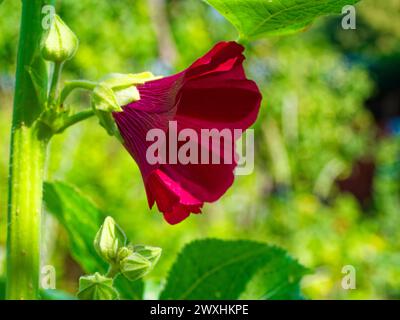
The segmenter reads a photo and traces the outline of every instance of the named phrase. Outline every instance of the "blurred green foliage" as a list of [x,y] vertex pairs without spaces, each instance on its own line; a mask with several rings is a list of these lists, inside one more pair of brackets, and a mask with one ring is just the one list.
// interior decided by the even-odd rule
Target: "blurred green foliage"
[[[255,126],[256,152],[256,169],[252,175],[237,177],[234,185],[219,202],[206,206],[203,215],[195,216],[176,226],[168,226],[156,209],[149,210],[139,171],[133,160],[117,141],[109,137],[94,118],[73,128],[52,141],[48,180],[59,179],[78,187],[106,213],[115,217],[133,243],[144,243],[162,247],[164,255],[146,283],[146,298],[156,296],[178,251],[190,240],[207,237],[230,239],[246,238],[280,245],[314,272],[302,281],[303,292],[311,299],[360,298],[400,298],[399,214],[400,210],[400,140],[393,137],[376,138],[376,125],[363,103],[374,93],[375,83],[364,60],[356,61],[348,53],[377,58],[400,52],[399,1],[394,0],[378,3],[372,0],[363,0],[357,7],[359,25],[356,31],[340,30],[340,20],[334,18],[320,20],[306,32],[287,37],[256,41],[248,45],[246,67],[248,75],[258,82],[264,98],[259,120]],[[80,48],[76,57],[66,65],[64,80],[75,78],[98,79],[110,72],[138,72],[149,70],[162,75],[181,70],[207,51],[216,41],[236,39],[235,29],[215,11],[199,0],[131,1],[62,0],[57,3],[57,12],[80,38]],[[5,0],[0,7],[0,226],[0,274],[4,272],[3,264],[5,251],[7,164],[13,88],[20,7],[20,1]],[[82,271],[70,256],[67,243],[67,232],[49,216],[45,216],[43,264],[55,264],[57,272],[57,288],[74,292]],[[362,206],[352,194],[342,192],[334,181],[348,177],[358,159],[368,159],[376,163],[372,204],[367,208]],[[345,290],[341,288],[342,267],[349,264],[355,266],[357,273],[357,290]],[[69,101],[76,109],[88,107],[88,98],[82,93]]]

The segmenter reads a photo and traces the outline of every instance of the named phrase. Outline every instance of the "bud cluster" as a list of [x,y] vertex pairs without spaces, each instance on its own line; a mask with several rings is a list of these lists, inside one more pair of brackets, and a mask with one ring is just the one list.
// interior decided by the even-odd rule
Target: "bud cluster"
[[[38,91],[38,96],[44,96],[43,103],[44,109],[40,117],[41,126],[52,134],[56,133],[77,122],[88,117],[87,115],[97,115],[101,125],[106,129],[109,134],[119,137],[119,132],[111,113],[123,111],[122,107],[140,100],[140,93],[137,86],[158,78],[148,71],[138,74],[111,74],[97,82],[90,82],[82,80],[71,81],[65,85],[60,94],[58,88],[64,62],[73,58],[79,46],[79,40],[73,32],[59,16],[55,14],[51,18],[51,23],[42,36],[40,50],[42,58],[47,61],[52,68],[50,86],[43,92]],[[118,299],[119,295],[114,286],[114,278],[120,274],[131,281],[138,280],[150,272],[160,258],[162,249],[145,245],[130,245],[124,232],[111,217],[107,217],[95,237],[94,246],[100,257],[109,264],[109,272],[104,275],[97,273],[81,277],[79,283],[78,299],[87,300],[111,300]],[[91,108],[90,113],[81,112],[70,116],[68,107],[64,103],[68,95],[76,88],[91,90]],[[39,88],[34,73],[30,73],[35,87]]]
[[[64,87],[59,96],[58,87],[64,63],[74,57],[78,49],[79,41],[77,37],[64,21],[55,13],[51,18],[50,24],[43,34],[41,41],[40,51],[42,58],[50,63],[51,77],[51,83],[45,94],[47,100],[42,104],[48,107],[44,111],[41,121],[50,129],[51,133],[58,133],[57,128],[64,128],[70,119],[73,123],[74,118],[64,114],[64,110],[68,110],[68,106],[64,103],[67,96],[76,88],[91,90],[91,107],[92,111],[99,119],[100,125],[104,127],[109,135],[120,138],[119,132],[112,115],[115,112],[123,112],[122,107],[140,100],[140,94],[137,86],[158,78],[149,72],[145,72],[137,74],[123,74],[115,73],[109,75],[97,82],[92,83],[89,87],[88,82],[78,80],[72,81]],[[36,83],[35,75],[31,75],[33,83]],[[40,88],[40,84],[34,86]]]
[[127,239],[125,234],[121,228],[116,224],[113,218],[107,217],[96,235],[94,242],[94,246],[99,256],[109,264],[109,271],[107,275],[103,276],[98,273],[80,278],[78,298],[85,300],[111,300],[118,299],[118,293],[113,286],[113,280],[117,275],[121,274],[129,280],[132,281],[138,280],[150,272],[157,263],[161,255],[162,250],[161,248],[144,245],[127,245]]
[[[112,115],[115,112],[123,112],[122,107],[140,100],[140,93],[137,86],[142,85],[146,82],[159,79],[150,72],[145,72],[137,74],[125,74],[113,73],[98,81],[89,86],[87,82],[77,80],[71,82],[63,88],[60,96],[58,93],[58,86],[64,62],[72,59],[75,55],[79,45],[79,41],[77,37],[64,21],[57,14],[53,14],[49,27],[43,34],[41,42],[41,54],[43,59],[50,62],[52,71],[50,88],[46,94],[47,99],[46,103],[48,107],[51,118],[44,114],[41,120],[50,129],[51,133],[58,133],[57,128],[64,128],[69,123],[68,120],[74,121],[75,119],[64,114],[64,110],[68,110],[68,106],[64,104],[66,97],[76,88],[91,90],[91,104],[92,114],[95,114],[99,120],[100,125],[105,128],[108,134],[120,138],[119,131]],[[36,78],[31,78],[34,82]]]

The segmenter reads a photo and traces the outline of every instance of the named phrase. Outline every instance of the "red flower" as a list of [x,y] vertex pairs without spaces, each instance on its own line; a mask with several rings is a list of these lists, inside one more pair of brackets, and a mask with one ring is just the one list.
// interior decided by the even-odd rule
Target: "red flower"
[[[225,154],[221,148],[216,150],[198,140],[199,148],[206,149],[221,159],[221,164],[185,164],[177,163],[151,164],[146,158],[146,151],[153,142],[146,141],[146,136],[150,129],[161,129],[169,136],[169,121],[176,121],[178,133],[185,129],[192,129],[200,135],[202,129],[234,130],[239,129],[244,130],[253,124],[257,117],[261,100],[261,95],[256,84],[246,78],[242,64],[245,58],[242,54],[244,47],[234,42],[222,42],[184,71],[173,76],[151,81],[137,87],[139,91],[141,99],[124,107],[122,112],[113,114],[126,148],[138,163],[144,182],[150,207],[157,203],[158,208],[170,224],[179,223],[193,213],[200,213],[204,202],[213,202],[219,199],[233,183],[234,177],[233,171],[236,166],[235,159],[230,163],[224,163]],[[234,154],[235,137],[230,143]]]

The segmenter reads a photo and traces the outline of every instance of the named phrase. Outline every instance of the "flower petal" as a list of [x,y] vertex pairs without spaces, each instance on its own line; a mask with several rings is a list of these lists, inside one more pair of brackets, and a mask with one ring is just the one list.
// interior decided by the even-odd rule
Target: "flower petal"
[[[141,99],[124,107],[122,112],[113,114],[124,141],[125,146],[137,162],[141,170],[146,189],[150,207],[156,202],[159,209],[169,223],[174,224],[183,220],[192,213],[200,213],[204,202],[212,202],[218,200],[232,184],[234,179],[233,171],[236,166],[234,144],[241,134],[235,134],[234,130],[245,130],[254,123],[257,117],[261,101],[261,95],[255,83],[247,79],[242,64],[244,60],[243,52],[244,48],[235,42],[222,42],[184,71],[172,76],[148,82],[138,87]],[[161,129],[168,136],[171,132],[169,124],[172,120],[177,122],[177,134],[187,128],[196,135],[195,143],[198,151],[198,163],[183,164],[178,161],[152,165],[146,160],[146,150],[154,143],[145,139],[150,129]],[[200,138],[203,129],[227,130],[232,134],[216,146]],[[220,160],[220,163],[200,164],[202,150]],[[170,157],[170,142],[166,139],[167,161]],[[178,147],[186,143],[181,141]]]
[[[177,182],[173,180],[166,174],[160,170],[154,170],[145,181],[147,193],[150,199],[155,199],[159,211],[163,212],[166,220],[171,224],[175,224],[180,222],[186,218],[192,213],[201,213],[203,202],[196,198],[180,186]],[[154,203],[154,200],[152,200],[151,207]]]

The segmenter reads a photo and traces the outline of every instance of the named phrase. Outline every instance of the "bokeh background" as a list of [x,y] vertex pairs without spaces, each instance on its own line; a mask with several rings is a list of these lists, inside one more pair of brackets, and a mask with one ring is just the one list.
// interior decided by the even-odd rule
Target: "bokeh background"
[[[126,231],[132,242],[156,245],[165,250],[157,268],[147,277],[147,298],[155,297],[177,253],[189,240],[210,237],[229,239],[251,239],[279,245],[313,272],[302,280],[302,292],[309,299],[400,299],[400,0],[362,0],[357,6],[357,30],[342,30],[340,17],[322,18],[304,32],[290,36],[257,41],[247,45],[246,69],[249,77],[257,81],[264,97],[259,119],[255,126],[256,157],[254,174],[237,177],[234,185],[220,201],[206,206],[203,215],[193,216],[177,226],[167,225],[156,209],[149,210],[139,171],[135,163],[117,141],[109,137],[94,118],[79,125],[52,140],[48,179],[65,181],[78,187],[104,211],[113,216]],[[84,0],[62,0],[57,3],[57,11],[80,38],[80,47],[76,57],[66,64],[63,80],[81,78],[96,80],[111,72],[132,73],[149,70],[156,74],[166,75],[183,69],[221,40],[233,40],[237,37],[235,29],[215,11],[200,0],[122,0],[106,1]],[[0,275],[4,273],[6,228],[7,170],[9,139],[21,1],[5,0],[0,10]],[[44,238],[43,263],[55,265],[57,272],[57,288],[75,292],[82,271],[69,255],[66,231],[47,215],[43,225]],[[342,267],[351,264],[357,270],[357,290],[345,290],[341,288]],[[82,93],[69,100],[75,109],[88,108],[88,96]]]

